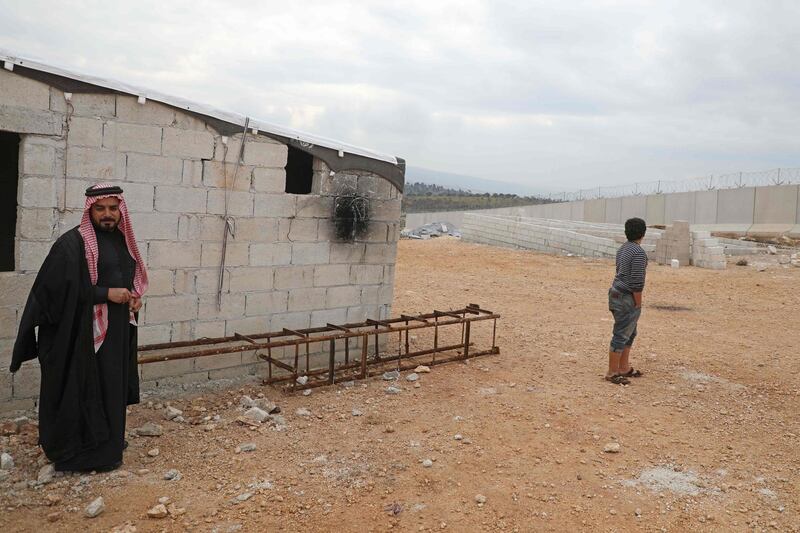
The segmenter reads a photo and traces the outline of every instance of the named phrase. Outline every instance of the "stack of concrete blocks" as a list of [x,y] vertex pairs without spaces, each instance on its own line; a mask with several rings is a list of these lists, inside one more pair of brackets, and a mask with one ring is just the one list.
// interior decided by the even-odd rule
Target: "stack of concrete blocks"
[[578,230],[548,225],[545,222],[527,218],[483,215],[468,212],[463,218],[462,237],[465,241],[507,247],[529,249],[552,253],[560,253],[594,257],[615,257],[618,246],[613,239],[595,236],[582,233]]
[[724,245],[717,239],[712,237],[710,232],[706,231],[692,231],[691,256],[691,264],[697,267],[719,270],[723,270],[727,267],[727,262]]
[[[70,119],[63,91],[8,71],[0,70],[0,129],[20,133],[21,140],[15,272],[0,272],[0,366],[8,368],[16,331],[28,293],[39,268],[55,239],[80,221],[87,187],[100,181],[122,185],[140,248],[149,268],[150,286],[140,318],[139,343],[148,344],[252,333],[385,318],[390,315],[399,227],[401,194],[389,181],[368,172],[341,172],[333,176],[323,161],[314,160],[314,180],[311,195],[285,194],[287,146],[262,135],[247,135],[243,164],[234,172],[242,134],[224,138],[200,116],[151,101],[141,104],[132,96],[106,92],[72,94]],[[141,365],[139,374],[145,387],[260,374],[264,366],[251,354],[230,354]],[[368,234],[353,243],[336,242],[332,220],[334,196],[343,190],[363,192],[370,198],[371,218]],[[39,369],[28,362],[14,375],[0,371],[0,410],[31,408],[38,393]],[[228,184],[228,213],[236,218],[235,236],[228,241],[220,310],[217,306],[217,289]]]
[[689,223],[685,221],[675,221],[672,225],[666,228],[656,243],[655,254],[655,259],[658,264],[670,264],[673,259],[678,260],[681,266],[688,266],[690,263],[690,238]]

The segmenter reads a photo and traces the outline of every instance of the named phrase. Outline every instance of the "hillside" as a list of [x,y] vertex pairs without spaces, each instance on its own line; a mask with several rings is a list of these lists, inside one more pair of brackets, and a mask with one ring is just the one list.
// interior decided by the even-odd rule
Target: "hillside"
[[439,185],[415,182],[406,184],[403,199],[403,212],[410,213],[437,211],[452,211],[482,209],[541,204],[550,202],[550,200],[533,196],[520,196],[510,193],[475,193],[458,189],[453,189]]

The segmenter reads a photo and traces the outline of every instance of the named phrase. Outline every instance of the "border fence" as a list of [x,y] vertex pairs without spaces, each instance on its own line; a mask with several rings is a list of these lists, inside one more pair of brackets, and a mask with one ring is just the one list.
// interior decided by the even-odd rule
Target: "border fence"
[[569,192],[552,193],[546,198],[558,202],[588,200],[602,198],[614,198],[626,196],[640,196],[658,194],[741,188],[748,187],[800,184],[800,167],[793,168],[780,168],[761,171],[732,173],[720,175],[713,175],[673,181],[660,180],[624,185],[604,187],[598,187]]

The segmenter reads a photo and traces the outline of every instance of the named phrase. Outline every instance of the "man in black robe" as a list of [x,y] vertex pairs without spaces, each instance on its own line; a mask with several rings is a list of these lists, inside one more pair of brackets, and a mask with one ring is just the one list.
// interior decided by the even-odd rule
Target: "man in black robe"
[[39,410],[39,442],[48,458],[55,463],[56,470],[85,471],[111,470],[121,465],[125,431],[126,406],[139,402],[139,385],[137,369],[137,332],[136,319],[147,284],[146,271],[137,247],[121,188],[99,183],[86,191],[87,200],[81,224],[61,236],[52,247],[37,275],[21,319],[10,370],[14,373],[24,361],[38,357],[41,371]]

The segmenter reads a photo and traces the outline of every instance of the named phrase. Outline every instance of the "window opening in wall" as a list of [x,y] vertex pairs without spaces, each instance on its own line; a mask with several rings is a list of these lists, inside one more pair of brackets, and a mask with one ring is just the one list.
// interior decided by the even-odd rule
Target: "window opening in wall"
[[287,164],[285,168],[286,174],[286,183],[285,192],[293,194],[311,194],[313,177],[313,156],[299,149],[289,146],[288,153]]
[[19,177],[19,152],[20,136],[15,133],[0,131],[0,271],[15,271],[14,255],[17,213],[17,196]]

